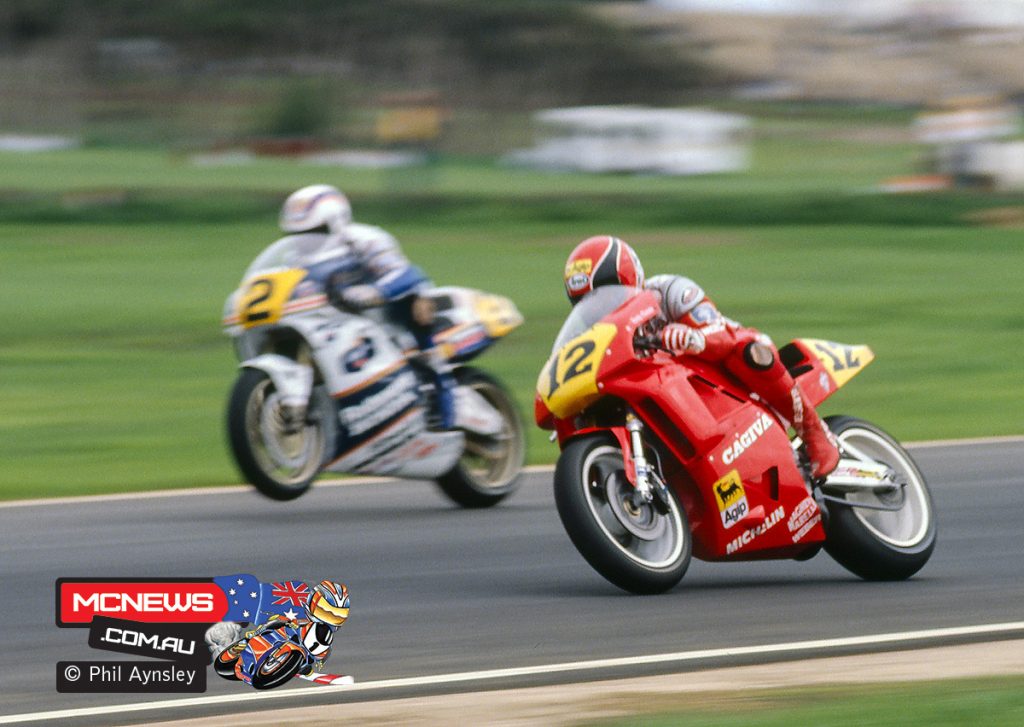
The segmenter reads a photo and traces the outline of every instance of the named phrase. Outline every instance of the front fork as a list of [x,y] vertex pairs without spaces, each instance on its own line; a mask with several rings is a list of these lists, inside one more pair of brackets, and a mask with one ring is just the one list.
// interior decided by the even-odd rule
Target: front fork
[[279,404],[283,424],[287,433],[299,432],[306,422],[309,403],[313,388],[314,378],[313,367],[278,354],[265,353],[239,363],[240,368],[251,368],[261,370],[269,376],[280,398]]
[[642,423],[634,414],[630,413],[626,417],[626,427],[629,437],[631,451],[627,453],[632,460],[635,477],[635,497],[640,497],[644,501],[651,501],[651,486],[649,478],[650,470],[645,456],[641,434],[643,427]]
[[629,440],[629,451],[624,453],[632,462],[635,478],[634,482],[633,505],[637,507],[650,503],[662,514],[669,512],[668,501],[669,496],[666,486],[659,473],[657,467],[651,467],[645,455],[642,435],[643,423],[631,412],[626,415],[626,428]]

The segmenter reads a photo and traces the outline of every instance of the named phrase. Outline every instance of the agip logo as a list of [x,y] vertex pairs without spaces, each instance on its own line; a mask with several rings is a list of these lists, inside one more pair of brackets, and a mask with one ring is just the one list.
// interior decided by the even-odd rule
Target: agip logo
[[731,528],[746,516],[749,510],[749,506],[738,470],[734,469],[713,484],[713,490],[724,528]]

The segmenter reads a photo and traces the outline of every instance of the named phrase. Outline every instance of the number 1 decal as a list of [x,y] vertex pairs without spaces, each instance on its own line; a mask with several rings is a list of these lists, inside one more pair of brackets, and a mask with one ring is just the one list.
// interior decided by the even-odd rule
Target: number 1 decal
[[848,368],[858,368],[861,364],[860,360],[856,357],[856,347],[824,341],[817,341],[814,345],[816,349],[829,357],[834,371],[842,371]]

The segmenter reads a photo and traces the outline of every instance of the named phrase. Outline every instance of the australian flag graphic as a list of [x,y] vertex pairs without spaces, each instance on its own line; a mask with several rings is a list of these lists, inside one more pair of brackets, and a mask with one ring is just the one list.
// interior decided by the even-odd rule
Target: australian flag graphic
[[264,623],[275,615],[282,615],[290,619],[305,618],[304,602],[310,591],[305,582],[293,580],[265,583],[260,582],[255,576],[247,574],[213,577],[214,583],[223,590],[228,602],[228,611],[221,619],[225,621],[256,623]]

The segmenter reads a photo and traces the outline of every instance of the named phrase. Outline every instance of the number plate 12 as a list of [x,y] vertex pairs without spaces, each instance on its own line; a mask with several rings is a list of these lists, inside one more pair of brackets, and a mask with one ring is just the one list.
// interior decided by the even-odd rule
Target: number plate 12
[[578,413],[599,398],[597,375],[600,362],[608,346],[618,332],[616,326],[609,323],[598,323],[584,333],[570,341],[552,355],[542,370],[537,383],[537,391],[547,407],[556,417],[563,419]]

